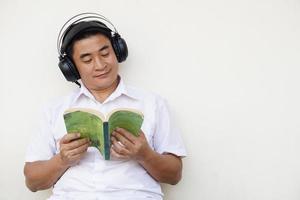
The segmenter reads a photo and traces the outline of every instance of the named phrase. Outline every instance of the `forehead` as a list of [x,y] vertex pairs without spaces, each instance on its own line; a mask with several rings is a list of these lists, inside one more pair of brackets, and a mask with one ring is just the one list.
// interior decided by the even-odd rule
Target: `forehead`
[[90,53],[94,51],[97,51],[102,48],[102,47],[107,45],[110,46],[110,41],[105,35],[101,34],[95,34],[81,39],[74,42],[73,50],[74,54],[79,53]]

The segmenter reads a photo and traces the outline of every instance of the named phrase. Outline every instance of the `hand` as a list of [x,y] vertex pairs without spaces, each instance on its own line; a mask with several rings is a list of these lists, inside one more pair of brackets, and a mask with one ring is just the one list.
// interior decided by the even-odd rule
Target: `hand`
[[120,128],[118,128],[112,133],[111,142],[112,142],[111,153],[112,156],[121,159],[134,159],[138,161],[140,161],[146,158],[147,156],[152,150],[149,146],[146,138],[143,132],[141,131],[140,130],[140,135],[137,137],[133,135],[129,132],[124,129]]
[[78,133],[71,133],[73,134],[68,134],[64,135],[62,139],[60,141],[60,157],[62,161],[62,164],[69,167],[78,163],[85,153],[90,144],[90,142],[88,138],[84,138],[80,139],[80,134]]

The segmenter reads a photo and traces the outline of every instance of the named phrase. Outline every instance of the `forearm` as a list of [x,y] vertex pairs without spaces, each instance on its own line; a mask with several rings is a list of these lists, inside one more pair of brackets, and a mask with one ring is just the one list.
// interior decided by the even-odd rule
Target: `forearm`
[[146,156],[142,159],[138,161],[147,171],[153,178],[162,183],[166,183],[174,185],[178,183],[180,181],[182,172],[182,163],[181,158],[171,154],[160,154],[150,149]]
[[25,176],[26,180],[26,184],[29,189],[34,192],[40,190],[48,189],[49,188],[53,186],[56,182],[63,174],[66,170],[67,170],[68,166],[62,164],[61,159],[59,155],[54,155],[50,160],[44,161],[28,162],[25,164],[24,171]]

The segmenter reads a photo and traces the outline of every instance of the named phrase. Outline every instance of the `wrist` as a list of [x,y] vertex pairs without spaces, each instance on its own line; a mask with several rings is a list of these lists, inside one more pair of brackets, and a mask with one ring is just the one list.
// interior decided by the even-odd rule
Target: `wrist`
[[144,153],[136,160],[141,164],[143,164],[151,162],[155,156],[155,151],[153,151],[150,147],[148,148],[144,151]]
[[60,154],[59,153],[57,154],[52,158],[56,161],[55,162],[56,165],[59,169],[64,170],[65,170],[70,167],[67,163],[62,160],[64,159],[62,159]]

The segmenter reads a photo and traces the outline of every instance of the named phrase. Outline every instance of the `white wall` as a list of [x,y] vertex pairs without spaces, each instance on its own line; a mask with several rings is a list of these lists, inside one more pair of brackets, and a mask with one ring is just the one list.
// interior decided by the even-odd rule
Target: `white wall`
[[51,193],[47,191],[32,193],[26,189],[22,170],[25,150],[29,139],[35,127],[40,106],[49,99],[67,93],[74,86],[65,81],[57,66],[56,38],[61,25],[71,16],[84,11],[93,11],[101,13],[112,20],[129,45],[129,59],[122,66],[122,74],[128,83],[157,92],[168,99],[175,119],[182,130],[184,139],[189,155],[184,161],[183,179],[177,186],[164,186],[167,200],[283,200],[293,200],[300,199],[300,125],[299,65],[300,41],[300,2],[296,0],[217,0],[213,1],[193,0],[178,1],[172,0],[155,0],[149,1],[135,0],[119,1],[115,0],[107,1],[100,0],[68,1],[1,0],[0,5],[0,112],[1,131],[0,148],[0,199],[44,199]]

